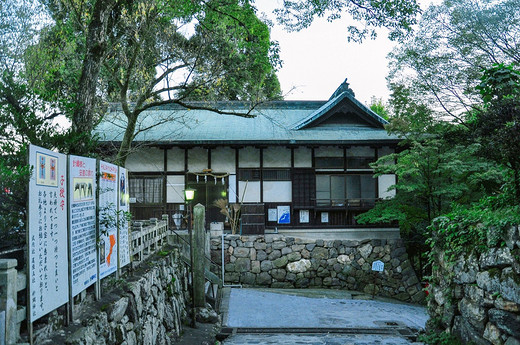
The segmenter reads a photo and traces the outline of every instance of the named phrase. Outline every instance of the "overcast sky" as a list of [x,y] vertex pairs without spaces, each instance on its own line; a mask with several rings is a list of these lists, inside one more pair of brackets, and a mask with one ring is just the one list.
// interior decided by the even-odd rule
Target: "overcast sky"
[[[310,27],[299,32],[288,33],[280,25],[275,25],[271,31],[271,39],[279,42],[281,50],[280,54],[283,61],[283,68],[277,73],[285,99],[294,100],[327,100],[346,77],[358,100],[369,105],[372,96],[386,100],[390,94],[387,88],[386,77],[388,72],[386,56],[391,50],[395,43],[389,40],[385,32],[381,30],[376,40],[367,40],[360,44],[352,42],[347,42],[347,29],[349,21],[346,15],[343,18],[330,23],[324,18],[315,19],[314,23]],[[255,5],[259,11],[265,13],[275,23],[271,10],[280,5],[280,0],[256,0]],[[424,0],[420,3],[431,2]]]

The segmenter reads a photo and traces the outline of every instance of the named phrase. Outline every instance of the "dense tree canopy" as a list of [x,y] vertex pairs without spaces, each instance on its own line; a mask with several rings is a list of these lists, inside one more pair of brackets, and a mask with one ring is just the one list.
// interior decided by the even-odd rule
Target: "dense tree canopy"
[[377,34],[375,29],[381,27],[385,27],[390,30],[389,34],[389,38],[393,40],[398,39],[402,39],[408,35],[412,30],[412,26],[416,23],[416,17],[420,10],[420,8],[416,0],[391,0],[387,1],[371,0],[361,0],[355,1],[351,0],[343,1],[325,0],[321,1],[305,0],[283,0],[283,7],[277,10],[278,20],[285,25],[290,30],[299,30],[308,27],[316,16],[321,17],[326,16],[329,21],[339,18],[346,13],[351,16],[357,24],[348,26],[348,40],[361,42],[368,37],[375,38]]
[[479,83],[482,70],[490,67],[495,63],[520,63],[520,15],[518,0],[507,0],[493,1],[471,0],[451,1],[447,0],[440,4],[431,6],[424,12],[417,29],[412,37],[393,51],[390,57],[391,73],[389,77],[391,85],[405,85],[413,94],[415,99],[434,105],[440,115],[464,122],[463,114],[482,102],[475,88]]

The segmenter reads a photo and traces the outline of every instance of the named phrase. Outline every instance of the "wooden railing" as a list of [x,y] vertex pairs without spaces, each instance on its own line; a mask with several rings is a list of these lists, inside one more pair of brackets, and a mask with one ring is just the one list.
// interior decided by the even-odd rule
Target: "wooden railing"
[[134,221],[132,225],[132,229],[130,234],[131,248],[130,247],[132,262],[132,266],[136,267],[148,257],[158,251],[166,242],[168,233],[168,215],[163,215],[161,221],[156,218],[151,218],[150,220],[140,221]]

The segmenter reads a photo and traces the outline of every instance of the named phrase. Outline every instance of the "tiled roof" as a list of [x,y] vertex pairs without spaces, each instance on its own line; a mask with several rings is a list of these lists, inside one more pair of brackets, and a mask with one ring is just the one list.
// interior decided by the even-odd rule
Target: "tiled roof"
[[[254,118],[247,118],[230,115],[222,115],[206,110],[190,110],[177,105],[171,105],[150,109],[142,113],[138,125],[138,129],[147,129],[137,134],[135,141],[162,144],[304,144],[394,143],[400,140],[396,136],[388,135],[383,126],[386,121],[356,100],[351,93],[344,92],[329,101],[277,101],[264,103],[253,110]],[[120,109],[114,106],[94,131],[100,135],[102,141],[121,141],[127,120]],[[366,120],[367,125],[352,125],[346,124],[322,126],[318,123],[338,110],[343,103],[348,103],[349,116],[357,116]],[[245,113],[250,109],[244,102],[220,102],[214,106],[221,110]],[[161,125],[152,126],[157,123]]]

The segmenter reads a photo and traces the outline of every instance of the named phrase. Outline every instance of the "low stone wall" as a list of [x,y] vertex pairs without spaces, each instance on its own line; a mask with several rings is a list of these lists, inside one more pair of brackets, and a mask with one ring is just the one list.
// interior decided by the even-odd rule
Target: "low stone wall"
[[434,283],[430,288],[431,294],[428,304],[431,316],[430,329],[450,332],[460,338],[464,343],[505,345],[520,345],[520,231],[518,227],[512,227],[504,240],[505,246],[493,248],[477,256],[474,252],[466,256],[462,256],[452,265],[445,261],[443,252],[437,252],[437,260],[438,265],[433,275]]
[[[401,240],[366,240],[362,241],[342,240],[324,240],[304,239],[277,235],[251,236],[225,235],[224,243],[225,283],[230,284],[240,284],[247,286],[282,288],[327,288],[357,290],[407,301],[419,302],[423,300],[425,295],[408,259],[407,253]],[[216,263],[221,263],[222,237],[211,237],[211,257]],[[372,272],[372,263],[380,259],[385,265],[383,273]]]
[[[180,258],[178,249],[170,249],[171,253],[163,257],[157,257],[143,265],[133,277],[112,281],[115,286],[114,290],[89,307],[90,311],[82,311],[89,316],[81,319],[81,329],[74,325],[61,332],[63,339],[58,342],[73,345],[102,345],[106,344],[131,345],[139,345],[172,344],[174,339],[180,335],[183,321],[186,317],[187,283],[187,268]],[[35,339],[35,344],[56,344],[56,334],[51,335],[53,340],[45,340],[46,333]],[[71,328],[76,330],[71,332]]]

